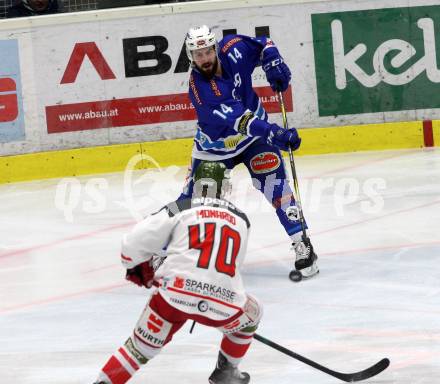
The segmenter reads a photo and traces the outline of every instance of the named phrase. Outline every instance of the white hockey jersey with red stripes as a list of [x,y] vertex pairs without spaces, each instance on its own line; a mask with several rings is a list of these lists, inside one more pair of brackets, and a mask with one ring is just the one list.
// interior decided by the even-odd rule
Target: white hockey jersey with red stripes
[[166,249],[167,258],[154,277],[159,281],[160,294],[172,306],[184,312],[203,316],[216,321],[225,320],[239,311],[246,303],[246,295],[239,269],[245,255],[250,225],[246,215],[225,199],[195,198],[191,200],[182,200],[171,203],[136,225],[132,232],[123,237],[122,252],[122,262],[126,268],[131,268],[160,254]]

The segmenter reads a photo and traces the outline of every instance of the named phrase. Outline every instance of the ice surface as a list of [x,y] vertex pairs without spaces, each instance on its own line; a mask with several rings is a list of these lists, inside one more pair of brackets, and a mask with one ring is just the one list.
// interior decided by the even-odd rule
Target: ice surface
[[[252,224],[252,232],[243,273],[248,290],[263,301],[265,313],[259,330],[260,334],[335,370],[352,372],[366,368],[386,356],[392,360],[388,371],[366,382],[381,384],[437,384],[440,376],[440,149],[407,150],[301,157],[296,159],[304,210],[319,259],[321,273],[314,279],[296,284],[286,278],[294,262],[289,241],[270,206],[252,188],[245,167],[238,167],[234,174],[234,193],[231,200],[248,213]],[[156,210],[179,194],[186,172],[185,168],[171,167],[166,169],[81,177],[76,179],[38,181],[0,186],[0,382],[10,384],[91,384],[107,358],[129,336],[150,292],[125,283],[119,259],[120,238],[142,215]],[[205,383],[214,366],[221,335],[215,330],[199,326],[189,335],[187,324],[159,356],[142,369],[130,383],[193,384]],[[240,368],[251,373],[251,383],[282,384],[332,384],[337,380],[255,341]]]

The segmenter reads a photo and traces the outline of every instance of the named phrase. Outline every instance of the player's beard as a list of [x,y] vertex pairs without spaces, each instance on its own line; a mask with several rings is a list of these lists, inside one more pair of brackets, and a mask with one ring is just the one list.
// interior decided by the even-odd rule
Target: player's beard
[[204,64],[204,66],[198,68],[203,75],[208,79],[212,79],[217,71],[217,70],[219,63],[218,58],[216,57],[212,65],[212,66],[208,64],[209,65]]

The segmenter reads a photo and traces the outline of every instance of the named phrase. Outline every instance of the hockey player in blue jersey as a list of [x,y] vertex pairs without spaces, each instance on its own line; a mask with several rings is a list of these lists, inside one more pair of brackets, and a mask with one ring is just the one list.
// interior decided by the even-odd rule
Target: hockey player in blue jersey
[[295,269],[301,274],[296,281],[316,275],[319,271],[316,262],[317,258],[309,239],[303,239],[301,225],[292,192],[286,177],[286,171],[280,150],[288,150],[289,146],[294,150],[299,148],[301,141],[295,128],[287,129],[268,122],[268,117],[258,97],[252,87],[252,72],[261,64],[272,90],[284,92],[288,87],[291,76],[290,71],[273,42],[267,37],[254,38],[242,35],[230,35],[217,42],[215,35],[206,25],[189,29],[185,41],[187,54],[192,66],[189,82],[189,96],[197,112],[198,126],[195,137],[190,170],[184,190],[180,198],[190,197],[193,189],[193,174],[202,160],[221,161],[229,170],[241,162],[246,166],[252,178],[254,186],[262,192],[275,209],[280,222],[291,239],[296,258]]

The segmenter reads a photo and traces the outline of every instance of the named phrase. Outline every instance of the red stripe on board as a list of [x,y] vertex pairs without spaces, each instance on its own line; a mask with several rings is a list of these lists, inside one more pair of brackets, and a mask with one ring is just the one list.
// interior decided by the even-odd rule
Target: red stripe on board
[[[47,131],[49,134],[65,132],[82,131],[104,128],[120,127],[180,121],[197,120],[196,112],[187,92],[184,93],[130,98],[93,101],[70,104],[61,104],[46,106]],[[269,86],[261,86],[254,89],[267,113],[279,113],[278,97]],[[284,94],[287,112],[293,112],[293,98],[291,85]]]
[[138,370],[139,368],[138,364],[129,356],[125,350],[122,347],[118,350],[125,359],[131,366],[133,369]]
[[433,130],[432,121],[430,120],[426,120],[424,121],[423,122],[423,129],[424,143],[425,147],[433,147],[434,145],[434,141]]

